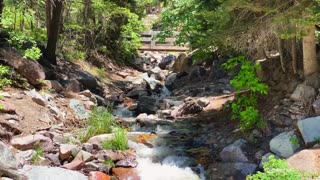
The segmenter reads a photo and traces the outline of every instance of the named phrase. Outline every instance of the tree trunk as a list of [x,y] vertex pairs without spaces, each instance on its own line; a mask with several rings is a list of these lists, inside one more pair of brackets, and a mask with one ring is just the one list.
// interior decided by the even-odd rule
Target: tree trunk
[[292,66],[294,74],[297,74],[297,56],[296,41],[296,37],[293,37],[291,40],[291,50],[292,62]]
[[2,16],[4,5],[4,4],[3,0],[0,0],[0,20],[2,20]]
[[51,0],[46,0],[46,25],[47,33],[47,37],[49,37],[50,25],[51,20],[52,16],[52,7]]
[[63,6],[63,1],[61,0],[54,0],[54,4],[52,7],[52,15],[50,23],[49,32],[47,32],[48,36],[48,39],[46,52],[46,56],[50,63],[55,65],[57,64],[56,59],[56,47],[58,39],[59,33],[59,28]]
[[306,79],[310,76],[318,73],[318,65],[316,57],[316,50],[315,31],[315,26],[312,26],[305,30],[307,30],[307,35],[303,37],[303,64],[304,76]]

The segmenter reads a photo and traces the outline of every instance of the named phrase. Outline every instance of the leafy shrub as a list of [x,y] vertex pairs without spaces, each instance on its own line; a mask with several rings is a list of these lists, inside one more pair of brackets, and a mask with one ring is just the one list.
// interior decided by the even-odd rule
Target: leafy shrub
[[114,135],[113,139],[104,141],[103,144],[103,148],[107,149],[118,150],[124,150],[128,149],[127,131],[124,129],[120,128],[116,128],[114,132]]
[[95,108],[91,113],[89,118],[88,119],[86,131],[82,138],[82,141],[86,141],[87,140],[91,137],[97,135],[107,133],[111,133],[112,131],[112,127],[117,125],[116,124],[116,123],[112,116],[111,112],[106,110],[102,109]]
[[1,89],[13,83],[12,82],[10,79],[10,68],[7,66],[0,65],[0,89]]
[[263,162],[263,166],[264,172],[260,172],[260,171],[253,175],[248,176],[246,179],[249,180],[298,180],[302,179],[303,175],[297,171],[290,168],[286,162],[286,160],[279,159],[275,159],[275,157],[274,156],[270,156],[268,161],[264,163]]
[[69,51],[65,51],[64,54],[65,59],[71,62],[77,62],[75,61],[82,59],[83,61],[86,57],[86,53],[82,51],[78,50],[67,50]]
[[222,65],[228,70],[233,73],[236,66],[241,65],[240,69],[234,77],[230,82],[230,83],[234,88],[236,92],[237,98],[235,102],[233,102],[231,106],[233,114],[232,115],[232,119],[240,118],[240,127],[244,130],[249,130],[255,128],[255,125],[262,129],[263,123],[257,109],[258,99],[258,94],[267,94],[268,89],[267,85],[262,83],[260,79],[256,76],[255,71],[261,67],[257,65],[254,65],[243,56],[232,58]]
[[24,58],[27,58],[33,60],[38,60],[42,55],[41,51],[38,47],[34,46],[33,47],[28,49],[24,51]]

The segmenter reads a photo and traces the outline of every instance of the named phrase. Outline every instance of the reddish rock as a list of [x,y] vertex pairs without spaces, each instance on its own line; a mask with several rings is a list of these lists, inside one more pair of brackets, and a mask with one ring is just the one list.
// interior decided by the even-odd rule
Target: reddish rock
[[52,150],[54,148],[52,140],[49,138],[39,134],[34,134],[36,135],[30,135],[22,137],[13,137],[10,142],[14,147],[18,149],[23,151],[40,147],[43,151],[48,152]]
[[97,171],[91,171],[89,174],[89,180],[111,180],[111,177],[107,175],[104,173]]
[[295,154],[289,158],[287,160],[288,165],[292,168],[305,173],[314,173],[319,174],[320,172],[320,163],[319,165],[320,159],[320,149],[306,149],[308,150],[303,150]]
[[65,160],[69,158],[71,156],[72,152],[73,149],[77,148],[77,146],[72,144],[61,144],[59,150],[59,156],[61,160]]
[[139,178],[138,173],[136,169],[134,168],[113,168],[112,171],[113,175],[119,179],[120,180],[125,180],[129,179],[134,180],[140,180],[140,176]]
[[15,113],[16,109],[15,105],[8,102],[7,102],[0,100],[0,112],[9,113]]
[[41,83],[45,78],[45,74],[44,70],[40,64],[36,61],[33,61],[25,59],[20,56],[19,55],[12,52],[6,51],[6,53],[0,53],[3,55],[4,59],[8,60],[7,63],[12,67],[21,75],[27,79],[32,85],[37,85]]
[[75,160],[71,162],[64,165],[62,166],[65,168],[71,170],[78,170],[82,169],[85,165],[86,164],[82,161],[79,160]]

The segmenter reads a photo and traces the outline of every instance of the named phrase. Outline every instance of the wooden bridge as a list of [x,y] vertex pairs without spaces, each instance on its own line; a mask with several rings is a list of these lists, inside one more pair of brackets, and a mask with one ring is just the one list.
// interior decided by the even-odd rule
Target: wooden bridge
[[178,46],[173,43],[176,41],[176,37],[178,34],[176,31],[173,36],[174,37],[168,38],[166,38],[164,42],[160,42],[159,40],[155,39],[153,39],[154,36],[160,32],[158,31],[148,31],[140,33],[141,37],[142,48],[141,46],[139,49],[140,50],[153,51],[176,51],[181,52],[189,50],[190,49],[186,46]]

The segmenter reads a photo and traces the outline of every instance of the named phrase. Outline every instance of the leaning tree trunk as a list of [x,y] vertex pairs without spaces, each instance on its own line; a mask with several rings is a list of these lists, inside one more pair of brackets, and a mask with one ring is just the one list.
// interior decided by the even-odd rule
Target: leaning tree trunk
[[54,0],[54,4],[52,7],[52,15],[50,23],[50,26],[47,33],[48,34],[47,47],[46,52],[46,56],[50,63],[55,65],[57,64],[56,57],[56,47],[58,39],[59,33],[59,29],[61,19],[61,15],[63,7],[63,0]]
[[307,35],[303,37],[303,63],[304,77],[307,79],[311,76],[318,73],[318,65],[316,57],[316,49],[315,30],[315,26],[310,26],[307,30]]

